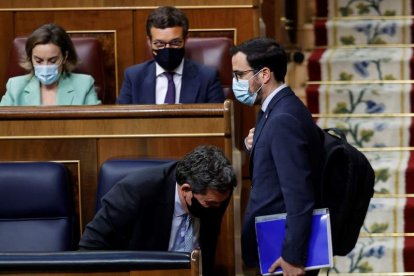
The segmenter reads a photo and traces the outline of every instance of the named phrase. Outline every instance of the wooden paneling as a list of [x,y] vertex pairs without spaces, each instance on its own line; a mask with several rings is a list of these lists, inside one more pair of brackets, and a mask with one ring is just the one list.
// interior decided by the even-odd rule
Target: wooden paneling
[[10,8],[14,9],[19,8],[67,8],[80,7],[84,8],[93,7],[98,7],[110,9],[123,8],[129,8],[133,7],[138,8],[142,8],[169,5],[179,6],[183,7],[188,6],[192,7],[209,6],[239,6],[244,5],[249,6],[254,5],[258,5],[259,0],[196,0],[198,1],[190,0],[125,0],[121,1],[117,0],[73,0],[69,1],[63,0],[2,0],[0,3],[0,8]]
[[[52,107],[0,107],[0,161],[33,161],[52,160],[67,163],[71,160],[79,164],[80,201],[80,214],[82,228],[92,219],[94,214],[97,179],[100,165],[109,158],[128,157],[154,157],[179,159],[199,144],[212,144],[223,148],[225,154],[232,162],[237,174],[240,175],[241,167],[239,157],[234,142],[233,106],[231,101],[227,101],[223,104],[154,105],[116,105]],[[235,259],[234,210],[241,210],[233,207],[233,200],[227,210],[222,225],[222,229],[217,251],[216,269],[217,275],[234,275],[235,267]]]
[[[9,49],[13,37],[21,35],[28,35],[36,28],[45,23],[54,22],[62,26],[68,31],[81,33],[85,32],[104,33],[113,32],[115,39],[113,55],[109,55],[115,61],[106,61],[105,64],[109,64],[108,78],[117,78],[108,81],[118,86],[110,93],[114,94],[111,98],[115,99],[122,84],[124,70],[131,65],[143,62],[146,58],[145,49],[146,39],[145,24],[148,14],[158,5],[166,4],[179,6],[184,9],[190,20],[190,28],[196,30],[234,30],[234,40],[236,44],[253,37],[258,36],[259,9],[256,0],[242,1],[199,1],[195,4],[191,1],[176,1],[165,3],[161,1],[124,1],[120,4],[114,1],[37,1],[15,0],[17,1],[0,1],[0,35],[3,42],[0,46],[0,79],[1,95],[5,90],[5,68],[7,64]],[[240,134],[237,138],[237,144],[240,148],[242,138],[247,134],[250,127],[254,125],[254,114],[252,108],[236,103],[237,112],[236,133]],[[52,6],[61,8],[53,9],[47,9]],[[220,3],[221,7],[215,7],[215,5]]]
[[7,80],[5,78],[5,73],[6,65],[8,62],[11,43],[14,37],[14,29],[13,12],[0,12],[0,41],[3,43],[0,43],[0,95],[2,95],[1,91],[5,90],[5,85]]

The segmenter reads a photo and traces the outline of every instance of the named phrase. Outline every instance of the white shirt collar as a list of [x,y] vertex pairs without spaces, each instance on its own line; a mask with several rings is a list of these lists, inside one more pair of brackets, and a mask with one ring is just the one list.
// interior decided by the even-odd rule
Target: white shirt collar
[[[174,73],[178,75],[182,75],[183,73],[183,67],[184,61],[185,59],[183,58],[179,66],[173,70]],[[160,66],[157,62],[155,62],[156,66],[156,75],[157,77],[163,74],[166,70]]]
[[174,205],[174,217],[175,215],[177,217],[182,215],[187,212],[184,209],[180,200],[178,192],[180,187],[178,183],[176,183],[176,187]]
[[261,106],[261,110],[264,112],[266,111],[267,107],[268,106],[270,102],[277,93],[283,89],[287,87],[287,85],[286,84],[282,84],[273,91],[265,100]]

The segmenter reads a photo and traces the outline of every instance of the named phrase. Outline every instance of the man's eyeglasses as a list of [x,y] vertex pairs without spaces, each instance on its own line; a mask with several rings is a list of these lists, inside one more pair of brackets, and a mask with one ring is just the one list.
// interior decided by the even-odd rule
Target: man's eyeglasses
[[158,49],[162,49],[168,46],[172,48],[179,48],[183,47],[184,43],[185,42],[181,39],[175,39],[168,42],[163,41],[159,40],[156,40],[152,42],[153,46],[154,46]]
[[241,79],[248,73],[253,71],[257,71],[254,69],[249,69],[251,70],[239,71],[233,71],[233,75],[236,79],[236,81],[240,81],[238,80]]

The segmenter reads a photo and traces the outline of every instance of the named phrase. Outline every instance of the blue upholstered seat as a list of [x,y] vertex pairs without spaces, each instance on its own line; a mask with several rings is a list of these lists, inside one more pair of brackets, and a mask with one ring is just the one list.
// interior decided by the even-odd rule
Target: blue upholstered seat
[[9,251],[13,252],[22,251],[62,251],[74,249],[75,240],[75,216],[72,191],[70,187],[70,181],[65,166],[61,164],[52,162],[0,162],[0,252]]
[[101,199],[112,187],[116,183],[128,174],[140,168],[158,165],[173,161],[174,160],[168,159],[114,159],[112,160],[108,160],[103,163],[100,169],[97,191],[96,204],[96,213],[101,207]]

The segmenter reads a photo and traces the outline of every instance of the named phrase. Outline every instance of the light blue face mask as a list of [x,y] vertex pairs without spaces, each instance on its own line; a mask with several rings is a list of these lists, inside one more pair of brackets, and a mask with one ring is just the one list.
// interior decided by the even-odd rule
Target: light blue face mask
[[50,65],[34,65],[34,69],[35,75],[39,80],[42,84],[47,85],[53,84],[55,82],[59,79],[60,75],[59,68],[60,64],[52,64]]
[[250,78],[248,80],[244,80],[240,79],[238,80],[234,77],[232,81],[232,89],[235,96],[237,100],[244,104],[251,106],[255,103],[258,93],[261,89],[262,89],[263,85],[262,83],[261,87],[254,92],[250,92],[249,89],[249,80],[257,75],[261,70],[255,74]]

